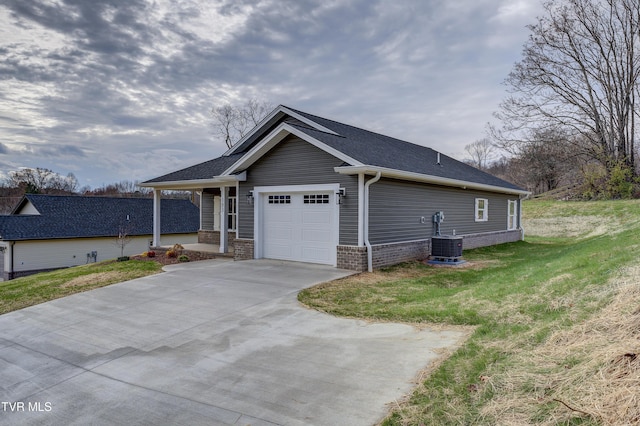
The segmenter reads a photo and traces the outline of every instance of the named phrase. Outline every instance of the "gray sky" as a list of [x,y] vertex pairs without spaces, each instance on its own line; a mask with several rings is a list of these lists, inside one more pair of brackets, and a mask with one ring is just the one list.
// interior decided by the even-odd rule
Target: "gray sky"
[[485,126],[506,94],[503,81],[520,55],[528,34],[526,27],[542,12],[539,0],[72,0],[2,0],[0,14],[0,176],[21,167],[46,167],[64,175],[72,171],[83,185],[98,186],[122,180],[145,180],[221,155],[227,147],[213,136],[209,112],[214,105],[243,103],[248,97],[265,100],[430,147],[462,160],[465,145],[484,137]]

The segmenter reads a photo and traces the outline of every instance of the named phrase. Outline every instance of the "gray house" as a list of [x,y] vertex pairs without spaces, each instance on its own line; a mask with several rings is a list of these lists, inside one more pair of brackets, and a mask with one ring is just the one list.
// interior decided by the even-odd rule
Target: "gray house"
[[[121,255],[121,249],[116,242],[116,238],[121,231],[128,235],[124,255],[138,254],[148,251],[152,238],[153,200],[146,198],[125,198],[45,195],[26,194],[10,214],[0,216],[0,279],[7,280],[40,272],[80,265],[91,262],[115,258]],[[162,231],[168,243],[196,243],[199,225],[199,209],[188,200],[167,199],[162,201]]]
[[529,193],[516,186],[428,148],[316,116],[280,105],[221,157],[149,180],[140,185],[154,189],[154,245],[160,245],[160,207],[161,190],[196,190],[201,196],[199,242],[217,244],[222,253],[233,249],[235,259],[268,258],[325,264],[361,271],[428,256],[435,229],[432,217],[435,212],[444,212],[445,220],[441,225],[441,233],[463,236],[464,248],[472,248],[523,239],[520,216],[521,199]]

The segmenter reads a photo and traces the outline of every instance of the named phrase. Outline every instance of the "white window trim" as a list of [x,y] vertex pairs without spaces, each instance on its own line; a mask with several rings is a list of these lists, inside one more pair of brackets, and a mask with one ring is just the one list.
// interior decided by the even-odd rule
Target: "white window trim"
[[[485,198],[476,198],[475,201],[475,209],[474,214],[475,222],[484,222],[488,221],[489,200]],[[482,200],[484,205],[482,209],[480,209],[480,200],[481,202]],[[482,212],[482,217],[479,218],[479,213]]]
[[[517,230],[518,214],[518,205],[517,200],[508,200],[507,223],[507,230]],[[513,205],[513,214],[510,212]]]
[[236,196],[229,196],[227,202],[228,200],[228,211],[227,215],[228,219],[231,223],[227,230],[229,232],[233,232],[237,231],[237,209],[238,205]]

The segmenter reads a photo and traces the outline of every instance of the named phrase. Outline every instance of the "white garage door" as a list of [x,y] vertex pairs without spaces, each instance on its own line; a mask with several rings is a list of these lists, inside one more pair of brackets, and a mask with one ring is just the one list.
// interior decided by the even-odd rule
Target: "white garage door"
[[263,257],[268,258],[326,264],[335,264],[338,234],[337,205],[335,201],[333,192],[308,191],[304,192],[267,193],[262,196],[263,228]]

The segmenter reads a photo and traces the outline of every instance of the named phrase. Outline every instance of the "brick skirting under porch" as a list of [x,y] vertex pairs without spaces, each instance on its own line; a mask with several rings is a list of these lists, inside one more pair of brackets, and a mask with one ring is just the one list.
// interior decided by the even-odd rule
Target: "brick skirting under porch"
[[[211,244],[220,245],[220,231],[206,230],[198,230],[198,243]],[[228,231],[228,245],[233,246],[235,239],[236,235],[236,231]]]

